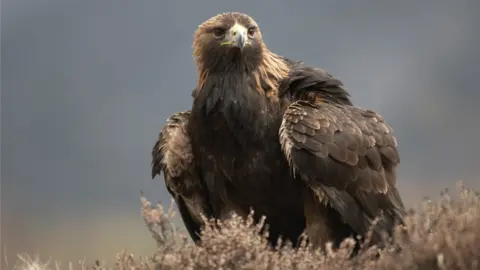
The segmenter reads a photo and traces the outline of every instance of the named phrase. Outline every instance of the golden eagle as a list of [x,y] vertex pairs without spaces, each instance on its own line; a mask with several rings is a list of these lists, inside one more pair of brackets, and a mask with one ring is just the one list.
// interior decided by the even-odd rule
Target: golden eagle
[[373,236],[379,241],[383,230],[391,233],[395,224],[401,223],[405,214],[405,209],[396,187],[396,168],[399,163],[396,140],[393,136],[391,128],[377,112],[353,105],[342,83],[324,70],[307,65],[301,61],[293,61],[271,52],[263,41],[259,25],[249,16],[235,11],[214,16],[200,25],[194,34],[193,55],[198,71],[198,82],[193,94],[193,104],[191,110],[176,113],[169,117],[152,150],[152,178],[163,172],[167,189],[174,198],[190,236],[198,243],[203,221],[200,214],[217,219],[228,218],[233,212],[246,217],[253,208],[256,218],[266,216],[271,244],[275,245],[279,236],[296,244],[304,230],[313,245],[322,246],[329,240],[337,244],[346,237],[366,234],[376,217],[381,217]]

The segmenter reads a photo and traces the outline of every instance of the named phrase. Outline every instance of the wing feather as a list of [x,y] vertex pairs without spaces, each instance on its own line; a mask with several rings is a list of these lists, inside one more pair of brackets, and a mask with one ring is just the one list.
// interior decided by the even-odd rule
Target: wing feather
[[338,211],[342,217],[358,234],[363,235],[373,223],[375,218],[383,216],[385,218],[380,221],[381,229],[391,229],[395,222],[401,222],[405,213],[404,206],[396,188],[395,169],[400,160],[392,130],[377,113],[354,106],[331,103],[317,103],[301,100],[297,100],[290,105],[285,112],[279,134],[282,148],[292,168],[312,189],[320,199],[327,197],[328,203]]
[[169,117],[166,124],[162,129],[152,150],[152,178],[163,173],[166,187],[169,192],[173,197],[179,209],[183,221],[190,235],[196,243],[200,240],[199,234],[203,223],[202,215],[209,218],[211,211],[208,202],[208,192],[206,192],[204,181],[197,172],[191,145],[191,141],[188,132],[188,127],[190,111],[186,111],[176,113]]

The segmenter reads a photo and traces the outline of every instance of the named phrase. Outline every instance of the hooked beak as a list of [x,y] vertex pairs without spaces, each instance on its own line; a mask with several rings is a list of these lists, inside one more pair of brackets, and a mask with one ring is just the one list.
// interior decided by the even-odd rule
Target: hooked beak
[[235,24],[227,33],[225,37],[225,41],[221,43],[222,47],[224,45],[230,45],[236,47],[238,47],[242,52],[245,46],[246,45],[250,43],[247,39],[247,29],[239,24]]

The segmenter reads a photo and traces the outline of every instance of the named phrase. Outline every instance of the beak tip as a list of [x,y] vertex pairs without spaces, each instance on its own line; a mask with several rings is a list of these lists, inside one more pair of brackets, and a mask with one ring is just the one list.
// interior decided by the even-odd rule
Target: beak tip
[[246,43],[245,44],[245,40],[243,36],[239,36],[236,42],[238,46],[240,49],[240,51],[243,51]]

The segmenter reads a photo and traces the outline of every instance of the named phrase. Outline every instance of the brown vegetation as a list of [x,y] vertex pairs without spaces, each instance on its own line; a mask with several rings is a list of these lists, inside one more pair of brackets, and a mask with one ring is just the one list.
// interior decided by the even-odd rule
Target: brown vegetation
[[[255,225],[251,217],[245,219],[235,216],[223,223],[211,221],[202,234],[202,246],[196,246],[184,235],[177,231],[169,221],[174,213],[171,208],[167,211],[159,204],[154,207],[141,195],[143,217],[158,246],[158,250],[151,256],[137,259],[133,254],[119,253],[116,266],[104,267],[98,262],[88,268],[85,264],[64,266],[60,269],[107,269],[111,267],[115,269],[333,269],[480,269],[480,194],[460,186],[457,198],[453,198],[445,192],[437,202],[427,200],[409,214],[404,228],[398,228],[395,237],[395,241],[390,241],[384,249],[380,250],[374,247],[363,249],[360,254],[351,259],[349,257],[354,245],[354,239],[345,240],[340,249],[335,251],[328,247],[325,252],[312,250],[305,242],[299,249],[293,249],[287,244],[274,250],[268,247],[265,230],[259,225]],[[16,269],[59,269],[54,264],[46,265],[24,256],[19,261]]]

